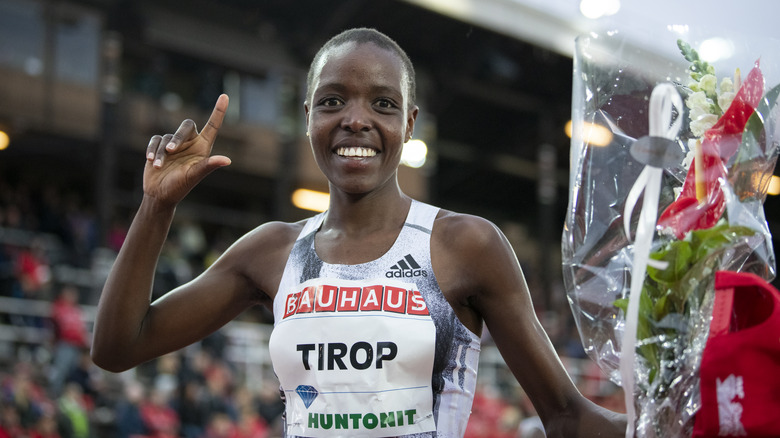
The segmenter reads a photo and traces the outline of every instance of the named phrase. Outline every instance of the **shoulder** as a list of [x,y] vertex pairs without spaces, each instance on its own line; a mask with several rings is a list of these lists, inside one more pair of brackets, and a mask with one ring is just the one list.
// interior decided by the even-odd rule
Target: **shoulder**
[[225,255],[233,255],[249,251],[252,252],[262,249],[266,252],[281,248],[292,246],[303,228],[306,220],[298,222],[292,223],[278,221],[265,223],[248,232],[234,242],[225,253]]
[[230,271],[248,280],[254,288],[272,297],[275,292],[291,250],[305,224],[306,220],[294,223],[280,222],[268,222],[248,232],[233,243],[218,259],[210,269],[217,271],[223,270]]
[[445,294],[450,294],[460,303],[472,303],[475,297],[496,281],[498,277],[502,277],[516,266],[517,261],[513,250],[502,232],[493,222],[478,216],[441,210],[434,223],[431,239],[431,256],[435,274]]
[[432,238],[437,244],[450,249],[473,250],[488,248],[505,240],[503,233],[493,222],[479,216],[454,212],[447,210],[441,209],[434,223]]
[[293,244],[302,230],[307,220],[295,222],[285,222],[275,221],[266,223],[259,226],[246,234],[236,242],[241,245],[252,245],[257,243],[278,245]]

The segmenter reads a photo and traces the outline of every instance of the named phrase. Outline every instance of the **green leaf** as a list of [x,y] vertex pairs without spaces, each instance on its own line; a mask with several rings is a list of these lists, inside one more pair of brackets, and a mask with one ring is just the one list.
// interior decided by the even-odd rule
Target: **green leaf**
[[639,314],[637,325],[637,331],[636,338],[638,342],[638,350],[640,355],[647,360],[652,374],[656,374],[652,370],[656,370],[660,367],[660,362],[658,354],[658,345],[654,342],[642,342],[656,335],[654,328],[656,322],[652,319],[653,305],[652,301],[644,289],[640,295]]
[[666,293],[656,300],[653,307],[653,318],[656,322],[661,320],[671,312],[668,305],[669,300],[667,299],[672,290],[667,290]]
[[693,63],[699,60],[698,54],[690,45],[690,44],[686,42],[681,39],[678,39],[677,42],[678,47],[686,60]]
[[628,305],[629,301],[628,298],[622,298],[615,300],[613,303],[614,306],[618,308],[624,312],[624,314],[627,314],[628,310]]
[[705,61],[701,60],[697,51],[691,47],[688,43],[678,38],[677,44],[684,58],[691,63],[689,70],[691,78],[698,82],[704,74],[714,74],[714,67]]
[[755,231],[747,227],[741,226],[730,226],[725,222],[709,229],[697,230],[691,233],[691,245],[694,250],[694,261],[702,260],[719,251],[719,250],[736,242],[742,238],[755,235]]
[[649,277],[658,282],[668,284],[675,283],[684,276],[692,262],[693,251],[689,242],[676,240],[669,243],[659,250],[650,254],[650,259],[665,261],[669,263],[668,267],[662,270],[648,266],[647,271]]

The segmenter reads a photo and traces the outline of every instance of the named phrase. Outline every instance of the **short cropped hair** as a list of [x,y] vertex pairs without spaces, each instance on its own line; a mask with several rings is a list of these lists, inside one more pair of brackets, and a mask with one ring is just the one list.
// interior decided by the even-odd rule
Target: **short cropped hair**
[[416,100],[416,83],[414,67],[411,61],[403,49],[392,39],[383,33],[371,28],[355,28],[344,31],[328,40],[319,50],[314,57],[311,63],[307,76],[307,83],[306,102],[310,105],[313,92],[313,84],[315,76],[320,73],[323,66],[323,59],[331,49],[352,42],[358,44],[371,43],[380,48],[390,51],[399,57],[402,62],[408,95],[409,101],[407,106],[410,107],[414,105]]

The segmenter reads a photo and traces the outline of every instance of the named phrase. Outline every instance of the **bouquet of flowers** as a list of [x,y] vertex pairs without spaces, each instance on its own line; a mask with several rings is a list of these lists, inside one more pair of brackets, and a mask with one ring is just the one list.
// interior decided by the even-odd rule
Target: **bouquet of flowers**
[[[570,199],[563,236],[563,267],[567,293],[586,351],[626,393],[630,432],[643,437],[690,436],[698,403],[698,369],[712,314],[714,271],[721,270],[752,272],[770,281],[776,273],[771,237],[764,215],[763,204],[780,145],[780,110],[777,103],[780,86],[765,87],[765,71],[777,68],[770,60],[755,61],[743,79],[740,68],[724,73],[701,58],[688,42],[678,38],[679,59],[665,59],[633,47],[614,34],[578,37],[574,67],[570,191]],[[595,136],[598,129],[608,134],[603,144]],[[641,213],[633,210],[640,203]]]

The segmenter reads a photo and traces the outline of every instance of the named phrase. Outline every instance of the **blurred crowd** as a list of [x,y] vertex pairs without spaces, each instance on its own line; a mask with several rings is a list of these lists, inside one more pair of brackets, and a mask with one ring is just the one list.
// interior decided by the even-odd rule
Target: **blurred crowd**
[[[96,305],[103,273],[122,244],[130,218],[118,216],[104,236],[100,234],[94,208],[75,190],[67,191],[56,185],[35,186],[0,180],[0,297],[13,298],[15,302],[46,303],[45,311],[3,309],[0,315],[0,402],[0,438],[170,438],[269,438],[282,436],[281,417],[284,410],[275,380],[249,385],[237,366],[225,357],[226,336],[219,331],[191,348],[169,354],[121,374],[107,373],[92,364],[89,354],[91,322],[87,311]],[[190,220],[175,223],[160,261],[153,292],[157,296],[200,273],[226,248],[240,230],[209,230]],[[522,438],[545,436],[532,407],[518,386],[486,384],[478,387],[466,438]],[[576,334],[565,333],[556,343],[566,357],[585,357]],[[601,403],[619,411],[622,402],[618,393],[596,388]],[[241,319],[264,324],[272,322],[269,312],[259,309],[242,315]],[[32,339],[13,339],[16,328],[31,329],[40,336]],[[595,384],[603,386],[603,378],[594,375]]]

